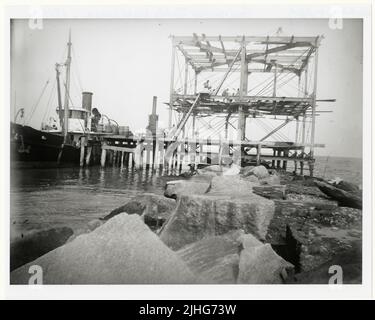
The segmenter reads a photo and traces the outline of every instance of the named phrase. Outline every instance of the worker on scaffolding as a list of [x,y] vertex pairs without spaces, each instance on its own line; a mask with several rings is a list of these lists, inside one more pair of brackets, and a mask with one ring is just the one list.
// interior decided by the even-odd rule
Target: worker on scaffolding
[[205,81],[203,85],[204,89],[207,89],[209,93],[211,89],[212,88],[208,79],[207,81]]
[[222,95],[224,98],[224,102],[228,102],[229,101],[228,96],[229,98],[229,90],[227,87],[224,91],[223,89]]

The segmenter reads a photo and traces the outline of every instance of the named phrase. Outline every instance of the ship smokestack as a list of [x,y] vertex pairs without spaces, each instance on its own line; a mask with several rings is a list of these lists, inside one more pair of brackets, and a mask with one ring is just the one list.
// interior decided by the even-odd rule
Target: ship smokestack
[[92,107],[92,97],[93,93],[91,92],[82,92],[82,108],[85,109],[91,113]]
[[153,100],[152,113],[154,115],[156,115],[157,99],[157,97],[155,96],[153,96]]

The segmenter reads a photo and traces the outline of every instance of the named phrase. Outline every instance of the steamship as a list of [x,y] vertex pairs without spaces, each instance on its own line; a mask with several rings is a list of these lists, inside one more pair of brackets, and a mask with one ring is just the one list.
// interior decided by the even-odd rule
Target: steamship
[[[45,162],[47,161],[58,164],[63,163],[79,163],[81,138],[95,135],[96,138],[100,137],[100,128],[104,126],[98,122],[103,117],[96,108],[92,108],[92,92],[82,92],[82,107],[77,107],[69,106],[70,98],[69,92],[70,86],[71,48],[71,36],[69,32],[69,40],[67,44],[68,51],[66,62],[55,64],[58,107],[56,109],[59,119],[59,123],[55,120],[53,124],[42,124],[41,130],[25,125],[17,123],[17,116],[24,113],[23,107],[19,110],[10,126],[10,133],[11,157],[12,163],[20,161]],[[62,95],[60,83],[61,68],[65,68],[65,80],[64,85],[65,89],[64,102],[64,106],[62,103]]]

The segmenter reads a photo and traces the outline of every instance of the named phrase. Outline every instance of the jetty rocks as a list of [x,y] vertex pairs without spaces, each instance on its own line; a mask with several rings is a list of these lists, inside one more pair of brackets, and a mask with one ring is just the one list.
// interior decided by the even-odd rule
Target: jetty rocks
[[177,250],[186,245],[199,240],[206,236],[221,235],[233,230],[242,229],[247,233],[251,233],[259,239],[264,240],[267,233],[268,225],[274,213],[274,202],[252,193],[253,183],[245,180],[238,176],[222,176],[212,178],[210,190],[203,194],[191,194],[190,189],[187,195],[180,191],[177,203],[177,207],[171,216],[162,228],[160,235],[161,240],[174,250]]
[[[89,222],[85,232],[74,234],[66,243],[47,252],[33,261],[29,261],[11,272],[11,284],[27,284],[30,277],[29,266],[38,265],[43,269],[43,283],[60,284],[281,284],[329,283],[328,270],[331,265],[340,265],[343,269],[344,283],[361,283],[362,211],[357,208],[361,193],[356,187],[346,183],[334,184],[317,178],[301,177],[283,172],[277,173],[262,166],[242,168],[231,166],[210,166],[197,170],[195,175],[178,179],[174,177],[166,183],[164,195],[145,193],[135,197],[103,217]],[[342,199],[346,196],[357,201],[352,207],[346,205],[351,202]],[[331,186],[346,192],[332,192]]]
[[124,213],[114,217],[90,233],[80,235],[70,242],[15,270],[11,274],[11,284],[27,284],[30,276],[28,270],[31,265],[39,265],[43,271],[43,284],[151,284],[196,283],[195,277],[186,265],[177,254],[163,244],[158,238],[144,223],[138,215],[129,215]]

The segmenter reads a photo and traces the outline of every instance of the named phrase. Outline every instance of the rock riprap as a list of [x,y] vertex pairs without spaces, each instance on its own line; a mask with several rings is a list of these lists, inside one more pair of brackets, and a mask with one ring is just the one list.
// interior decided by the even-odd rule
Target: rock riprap
[[221,235],[233,230],[242,229],[247,233],[251,233],[260,239],[264,239],[266,235],[269,223],[274,213],[274,202],[265,198],[252,193],[252,184],[235,176],[225,176],[221,177],[214,177],[211,183],[211,188],[209,192],[205,194],[183,195],[179,197],[175,211],[164,225],[160,233],[161,240],[174,250],[177,250],[188,244],[195,242],[207,236]]
[[197,279],[177,254],[164,245],[154,233],[146,226],[138,215],[129,215],[121,213],[90,233],[81,235],[72,241],[11,272],[11,284],[27,284],[30,276],[28,272],[31,265],[39,265],[43,271],[43,284],[185,284],[196,283]]
[[115,209],[102,219],[102,220],[106,221],[121,213],[125,212],[129,214],[134,214],[143,215],[145,223],[153,230],[155,230],[162,226],[166,219],[168,219],[171,214],[174,210],[176,206],[176,202],[174,200],[166,198],[160,195],[149,193],[144,193],[133,198],[121,207]]
[[191,244],[177,251],[178,255],[184,260],[192,271],[207,283],[224,284],[276,284],[290,282],[294,274],[294,267],[274,252],[270,245],[262,243],[250,234],[246,234],[241,230],[236,230],[220,236],[207,237],[201,240]]
[[208,191],[210,187],[211,179],[204,179],[194,178],[187,180],[177,180],[171,181],[166,183],[165,189],[164,196],[168,198],[177,199],[180,195],[199,194],[203,194]]

